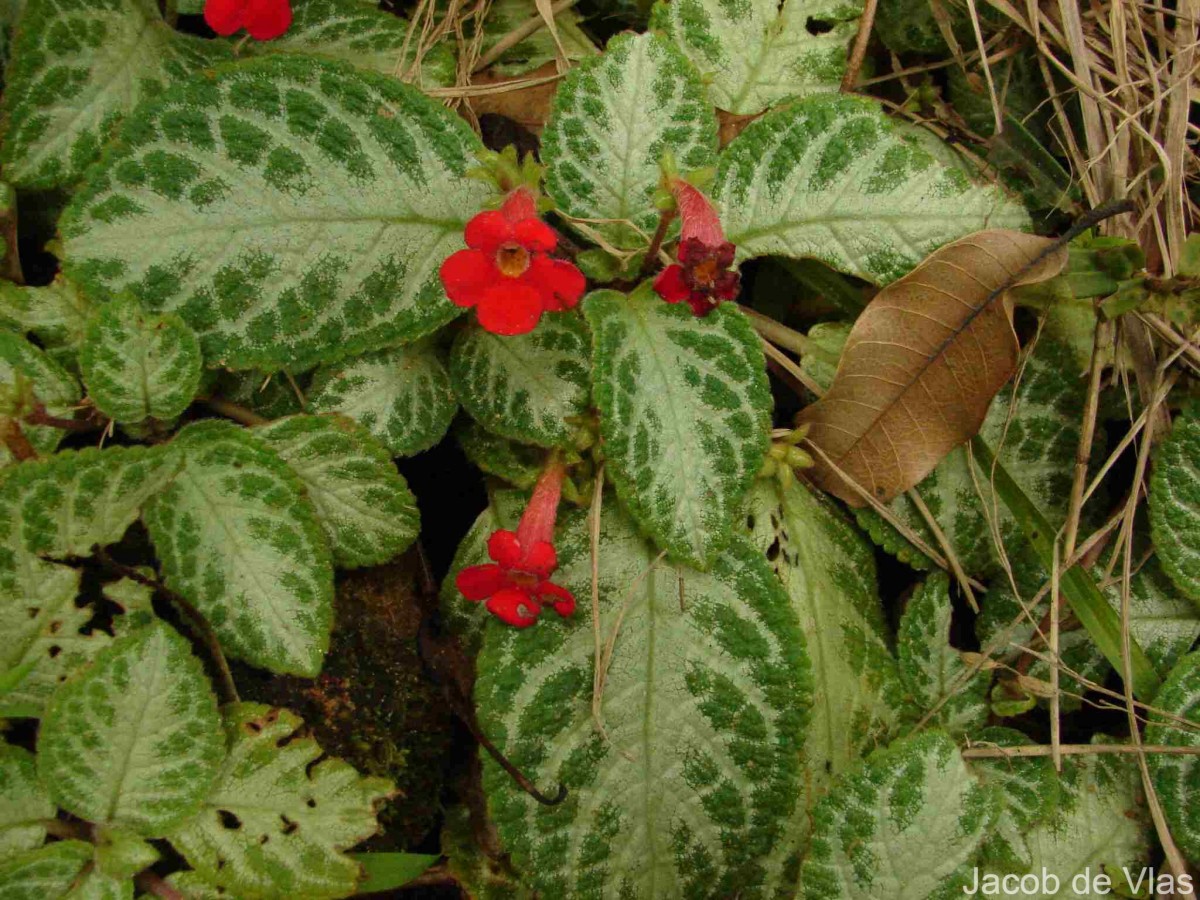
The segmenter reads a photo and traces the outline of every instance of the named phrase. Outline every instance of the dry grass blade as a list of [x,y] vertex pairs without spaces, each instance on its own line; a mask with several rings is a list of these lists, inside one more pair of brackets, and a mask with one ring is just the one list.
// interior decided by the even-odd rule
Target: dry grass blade
[[[847,341],[834,382],[824,397],[801,413],[798,422],[811,424],[810,439],[842,470],[883,503],[917,484],[946,454],[976,434],[995,395],[1016,371],[1019,349],[1006,296],[1008,288],[1048,279],[1061,272],[1068,258],[1063,243],[1012,231],[993,230],[976,233],[939,249],[905,277],[883,289],[858,318]],[[821,487],[853,506],[863,506],[862,497],[820,460],[812,475]]]

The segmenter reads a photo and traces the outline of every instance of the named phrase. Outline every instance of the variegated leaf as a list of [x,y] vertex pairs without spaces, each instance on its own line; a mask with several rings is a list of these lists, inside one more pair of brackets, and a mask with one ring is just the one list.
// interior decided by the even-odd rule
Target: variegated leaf
[[[41,403],[49,415],[70,418],[81,396],[80,387],[74,378],[44,352],[22,337],[11,332],[0,330],[0,414],[29,412],[30,403]],[[41,454],[52,453],[66,432],[51,426],[22,423],[22,431],[35,451]],[[5,443],[0,442],[0,467],[10,464],[16,459]]]
[[903,681],[911,714],[918,721],[928,720],[956,736],[970,733],[985,724],[988,714],[987,696],[991,681],[990,670],[973,671],[950,642],[952,608],[949,593],[949,578],[940,571],[927,579],[910,598],[900,623],[897,645],[900,675]]
[[1155,548],[1164,569],[1183,594],[1200,605],[1200,407],[1189,407],[1176,420],[1167,439],[1159,447],[1155,461],[1150,490],[1150,519]]
[[841,777],[813,815],[813,839],[800,875],[806,900],[926,900],[959,896],[963,886],[970,884],[972,865],[998,811],[997,792],[979,784],[966,767],[953,741],[943,732],[933,730],[906,738],[870,756],[864,768]]
[[41,846],[47,834],[43,822],[57,814],[55,806],[38,780],[34,756],[22,748],[0,742],[0,861]]
[[46,349],[73,351],[81,345],[92,309],[92,302],[82,295],[73,284],[60,276],[49,285],[37,287],[24,286],[0,280],[0,322],[9,323],[17,330],[33,335]]
[[675,558],[706,567],[732,531],[733,518],[765,457],[771,403],[761,342],[744,316],[731,305],[722,305],[705,318],[696,318],[686,306],[667,304],[645,284],[628,297],[613,291],[596,291],[584,302],[585,313],[594,334],[595,394],[608,469],[622,501],[642,527]]
[[773,255],[797,258],[812,257],[840,270],[882,285],[905,274],[935,248],[983,228],[1027,228],[1030,220],[1021,205],[996,186],[973,183],[967,171],[934,158],[909,131],[886,116],[876,100],[841,94],[809,97],[770,113],[747,127],[722,154],[714,193],[729,240],[736,244],[742,257]]
[[[475,696],[483,727],[512,762],[545,791],[563,783],[569,793],[560,805],[547,809],[524,792],[498,766],[485,759],[484,782],[493,818],[517,868],[545,898],[586,896],[656,900],[694,896],[769,897],[775,889],[761,863],[780,840],[800,798],[799,748],[812,699],[809,665],[797,616],[765,561],[744,538],[736,537],[706,573],[664,562],[609,497],[601,519],[599,567],[600,614],[604,641],[619,627],[599,709],[601,727],[593,719],[593,630],[586,612],[564,621],[550,614],[526,632],[489,622],[479,660]],[[558,580],[581,599],[589,595],[591,577],[588,514],[571,510],[560,524]]]
[[169,445],[183,463],[173,482],[148,505],[144,517],[169,587],[183,595],[207,617],[227,653],[276,672],[313,676],[320,671],[332,623],[333,575],[329,549],[300,479],[277,454],[247,430],[225,421],[209,420],[189,425]]
[[292,897],[310,900],[352,895],[363,870],[343,851],[376,832],[376,808],[391,794],[392,785],[384,779],[363,777],[341,759],[327,758],[314,740],[302,734],[303,722],[291,711],[243,702],[224,708],[227,757],[199,814],[167,837],[201,878],[230,895],[249,900]]
[[[1113,753],[1064,758],[1057,806],[1038,825],[1023,830],[1020,836],[1029,865],[1020,872],[1036,876],[1027,883],[1038,885],[1034,890],[1022,889],[1021,896],[1039,900],[1059,900],[1066,897],[1095,900],[1119,896],[1137,896],[1123,874],[1128,871],[1135,881],[1144,874],[1150,858],[1151,832],[1137,768],[1132,757]],[[985,856],[979,874],[981,890],[976,895],[994,900],[1013,896],[1010,892],[988,888],[987,875],[1013,871],[1004,859],[997,861]],[[1110,889],[1094,888],[1096,876],[1107,873],[1111,880]],[[1087,873],[1089,889],[1080,892],[1074,887],[1077,877]],[[1057,890],[1047,876],[1057,878]],[[1140,887],[1147,887],[1144,876]]]
[[671,35],[711,85],[713,101],[719,108],[738,114],[756,113],[787,98],[837,90],[846,68],[848,44],[856,31],[862,5],[861,0],[747,0],[735,4],[717,0],[672,0],[656,5],[651,24]]
[[66,894],[62,895],[61,900],[134,900],[134,881],[130,878],[116,878],[94,868],[85,870]]
[[89,324],[80,356],[80,367],[89,396],[101,412],[118,422],[136,424],[150,418],[165,421],[180,415],[194,399],[200,382],[202,365],[199,343],[194,332],[175,314],[148,316],[137,299],[125,297],[100,307]]
[[589,410],[591,395],[591,342],[587,326],[575,312],[544,315],[534,331],[514,337],[492,334],[474,323],[464,328],[456,339],[450,357],[449,373],[453,390],[467,412],[488,430],[518,441],[547,447],[571,446],[580,430],[580,421]]
[[388,452],[361,426],[342,416],[300,416],[287,417],[255,430],[300,477],[328,541],[336,565],[341,569],[382,564],[405,551],[420,531],[416,501]]
[[430,88],[453,85],[455,77],[455,57],[445,44],[436,45],[430,49],[415,72],[410,72],[413,52],[421,36],[416,33],[408,40],[409,23],[391,12],[360,0],[293,0],[290,5],[294,16],[288,30],[273,40],[251,46],[269,53],[280,52],[320,56],[343,60],[363,69],[390,76],[414,75],[410,80],[419,87]]
[[454,432],[464,453],[470,462],[486,474],[497,477],[520,489],[532,489],[539,476],[547,455],[544,449],[519,443],[492,433],[475,421],[464,418]]
[[715,165],[717,142],[717,122],[699,75],[671,41],[651,33],[639,35],[619,35],[609,42],[603,55],[585,62],[567,75],[555,92],[553,109],[542,138],[542,157],[547,166],[546,189],[562,211],[577,218],[628,220],[632,225],[599,222],[589,224],[616,247],[632,249],[646,247],[661,215],[654,205],[654,194],[661,180],[660,162],[669,151],[682,172]]
[[80,873],[93,858],[93,847],[86,842],[75,840],[64,840],[15,856],[0,863],[0,895],[7,900],[44,900],[64,897]]
[[[498,73],[513,77],[526,74],[556,59],[558,46],[547,28],[542,27],[503,53],[492,67]],[[535,0],[496,0],[487,9],[481,52],[486,54],[504,36],[535,17],[540,17]],[[558,38],[567,60],[577,62],[599,54],[598,48],[578,24],[583,19],[575,9],[564,9],[554,17]]]
[[222,754],[217,703],[201,663],[192,653],[189,643],[164,623],[157,623],[118,639],[97,657],[92,666],[60,688],[48,704],[38,736],[38,772],[57,804],[88,822],[122,827],[143,835],[158,837],[194,813],[215,779]]
[[0,155],[7,180],[24,189],[70,188],[97,157],[117,125],[142,99],[157,95],[166,85],[231,56],[226,45],[180,34],[166,24],[153,0],[39,0],[28,4],[19,21],[3,99],[4,132]]
[[463,121],[399,80],[308,57],[281,55],[245,63],[181,85],[137,111],[65,212],[61,222],[66,272],[86,291],[101,297],[129,289],[153,312],[176,311],[199,333],[209,366],[303,370],[319,362],[426,335],[457,315],[437,279],[440,261],[462,245],[463,223],[484,204],[485,186],[462,176],[480,143]]
[[[1197,785],[1200,781],[1200,754],[1170,755],[1148,754],[1147,758],[1155,788],[1175,840],[1185,855],[1192,860],[1200,859],[1200,806],[1196,802]],[[1154,699],[1154,708],[1163,712],[1153,716],[1145,734],[1146,743],[1192,748],[1200,747],[1200,651],[1185,656],[1176,666]]]
[[363,425],[396,456],[410,456],[431,448],[444,437],[457,410],[457,404],[448,374],[440,358],[431,344],[422,343],[382,351],[347,360],[340,365],[317,370],[308,399],[310,412],[340,412]]

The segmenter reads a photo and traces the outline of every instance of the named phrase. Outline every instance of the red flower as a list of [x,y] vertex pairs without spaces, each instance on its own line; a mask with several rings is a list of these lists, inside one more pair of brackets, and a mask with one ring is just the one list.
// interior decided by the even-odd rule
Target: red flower
[[687,301],[697,317],[706,315],[722,301],[734,300],[739,290],[739,273],[729,270],[734,260],[734,245],[726,241],[717,212],[708,199],[697,189],[682,179],[677,179],[672,188],[682,221],[681,237],[676,256],[679,262],[664,269],[655,280],[654,289],[669,303]]
[[456,577],[456,586],[466,599],[474,602],[487,601],[487,609],[507,624],[520,628],[528,627],[536,621],[544,605],[550,605],[560,616],[567,617],[574,613],[575,601],[570,591],[548,580],[557,567],[557,556],[552,541],[564,470],[562,463],[556,460],[542,474],[516,531],[500,530],[493,532],[488,541],[488,554],[494,563],[465,567]]
[[270,40],[283,34],[293,21],[289,0],[205,0],[204,19],[217,34],[226,37],[245,27],[251,37],[260,41]]
[[462,307],[477,307],[478,320],[483,328],[496,334],[515,335],[529,332],[536,326],[543,312],[567,309],[577,304],[585,288],[585,278],[572,263],[550,257],[557,244],[557,233],[537,217],[535,198],[529,188],[521,187],[511,192],[498,211],[485,211],[473,217],[464,230],[468,249],[455,252],[443,262],[439,273],[449,300]]

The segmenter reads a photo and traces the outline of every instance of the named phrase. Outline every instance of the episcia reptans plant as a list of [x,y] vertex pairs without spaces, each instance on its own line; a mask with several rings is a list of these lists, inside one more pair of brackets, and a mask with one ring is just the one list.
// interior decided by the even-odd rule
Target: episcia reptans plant
[[[355,0],[15,0],[0,8],[0,250],[0,898],[322,900],[422,883],[482,898],[941,900],[1005,877],[1104,875],[1128,894],[1200,860],[1195,758],[1200,730],[1200,413],[1192,401],[1200,246],[1170,220],[1165,254],[1095,230],[1064,240],[1076,186],[1057,162],[1029,47],[1013,45],[1012,110],[991,142],[962,72],[946,81],[972,154],[912,120],[949,109],[931,81],[903,95],[852,93],[873,23],[855,0],[605,2],[603,17],[524,0],[394,10]],[[901,59],[1002,30],[917,1],[878,10],[876,36]],[[533,114],[465,84],[475,70],[542,90]],[[495,108],[536,119],[537,156],[492,135]],[[1128,703],[1135,733],[1104,735],[1086,716],[1099,696]],[[455,530],[467,464],[489,488],[475,524]],[[403,698],[412,690],[441,712],[427,729]],[[1133,491],[1108,490],[1112,467],[1137,470]],[[640,27],[595,41],[607,18]],[[1136,742],[1172,748],[1137,765]],[[453,556],[437,591],[429,564]]]

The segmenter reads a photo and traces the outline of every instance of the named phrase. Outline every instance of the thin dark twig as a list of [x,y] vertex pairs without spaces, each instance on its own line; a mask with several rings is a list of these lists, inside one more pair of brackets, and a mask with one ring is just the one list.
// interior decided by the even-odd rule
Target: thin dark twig
[[154,872],[148,869],[135,876],[135,885],[145,893],[167,900],[186,900],[185,895]]
[[856,36],[848,62],[847,68],[840,86],[840,91],[849,93],[854,90],[866,53],[873,26],[878,0],[866,0]]
[[240,699],[232,674],[218,639],[207,620],[187,599],[158,580],[145,575],[137,569],[113,560],[104,548],[97,547],[95,553],[97,560],[106,568],[113,572],[159,592],[178,608],[196,635],[205,646],[217,669],[219,676],[219,685],[225,703],[238,703]]
[[673,207],[662,212],[658,224],[644,258],[639,275],[639,279],[644,279],[654,270],[659,252],[665,239],[668,230],[677,210]]

